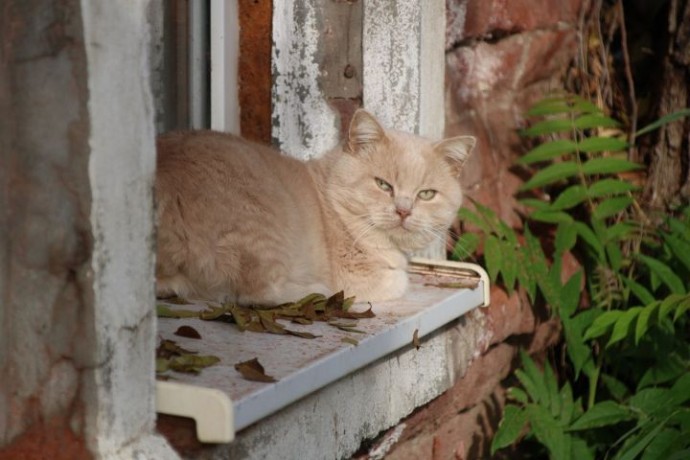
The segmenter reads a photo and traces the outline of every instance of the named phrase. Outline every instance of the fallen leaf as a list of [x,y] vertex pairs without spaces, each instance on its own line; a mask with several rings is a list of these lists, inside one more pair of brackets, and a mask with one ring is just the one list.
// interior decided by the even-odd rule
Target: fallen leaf
[[268,383],[277,382],[275,378],[266,374],[263,366],[259,363],[258,358],[253,358],[253,359],[235,364],[234,366],[237,371],[240,372],[243,377],[249,380]]
[[366,334],[366,331],[358,329],[352,327],[342,326],[335,326],[339,329],[343,331],[348,332],[363,334]]
[[356,339],[351,337],[342,337],[341,340],[343,342],[351,344],[357,346],[359,343],[360,342]]
[[199,317],[199,312],[192,310],[184,310],[172,309],[165,305],[159,304],[156,306],[157,310],[157,316],[165,318],[184,318]]
[[284,328],[274,320],[274,316],[272,313],[264,311],[257,311],[262,325],[266,330],[267,332],[275,334],[287,334]]
[[188,354],[196,354],[197,352],[186,349],[176,344],[176,342],[171,340],[163,339],[160,343],[156,351],[156,357],[161,358],[169,358],[173,356]]
[[191,355],[187,354],[187,355],[176,356],[170,359],[168,365],[169,369],[179,372],[192,373],[198,373],[203,369],[219,362],[220,358],[210,355]]
[[419,333],[418,329],[415,329],[413,333],[412,343],[418,350],[421,346],[421,343],[418,334]]
[[178,328],[174,333],[176,335],[184,337],[197,339],[201,339],[201,336],[197,330],[190,326],[184,325]]
[[320,335],[316,335],[306,332],[305,332],[286,329],[285,330],[288,334],[296,336],[307,339],[313,339],[318,337],[322,337]]
[[210,308],[199,313],[199,317],[203,320],[214,320],[218,319],[227,313],[228,309],[225,307],[221,307],[209,306]]

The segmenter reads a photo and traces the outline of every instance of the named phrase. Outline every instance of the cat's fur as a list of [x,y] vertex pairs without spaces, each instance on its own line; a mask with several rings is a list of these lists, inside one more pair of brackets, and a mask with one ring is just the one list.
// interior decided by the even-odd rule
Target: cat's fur
[[[196,296],[211,299],[225,299],[241,303],[275,304],[295,300],[311,292],[331,293],[342,290],[362,301],[386,300],[401,296],[407,288],[407,254],[426,247],[435,239],[442,238],[461,204],[462,194],[458,178],[460,168],[474,146],[474,138],[465,136],[434,143],[417,136],[386,130],[367,112],[360,110],[354,114],[347,139],[340,146],[319,159],[302,162],[265,147],[231,135],[208,131],[166,134],[158,138],[158,171],[156,181],[158,228],[156,276],[158,295]],[[438,191],[430,200],[423,200],[418,194],[426,190]]]

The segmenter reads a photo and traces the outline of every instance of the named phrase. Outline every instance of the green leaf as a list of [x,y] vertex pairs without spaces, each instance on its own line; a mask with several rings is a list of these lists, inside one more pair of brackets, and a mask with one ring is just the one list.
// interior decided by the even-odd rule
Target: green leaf
[[622,159],[608,157],[604,158],[595,158],[590,160],[583,164],[582,168],[582,172],[587,175],[600,174],[611,174],[625,172],[641,168],[642,166],[636,163]]
[[690,116],[690,108],[685,108],[666,115],[660,118],[654,122],[637,131],[635,136],[640,136],[647,133],[659,128],[664,125],[675,121],[685,117]]
[[650,304],[655,302],[655,298],[647,288],[638,283],[632,279],[628,277],[623,277],[623,282],[640,301],[645,304]]
[[671,455],[677,448],[677,444],[682,435],[676,430],[668,428],[658,433],[644,450],[641,460],[668,460]]
[[527,414],[525,410],[513,405],[506,405],[502,419],[491,443],[491,451],[492,455],[498,450],[514,443],[518,438],[527,420]]
[[673,396],[671,392],[668,388],[645,388],[634,394],[630,399],[628,405],[632,408],[643,413],[647,416],[652,416],[658,411],[667,409],[669,407],[669,403],[673,400]]
[[668,286],[672,293],[677,294],[685,294],[685,289],[684,284],[680,278],[666,265],[658,260],[639,253],[638,257],[648,266],[651,271],[657,275],[666,286]]
[[672,399],[670,404],[674,406],[679,406],[683,404],[690,399],[690,372],[687,372],[675,382],[670,391]]
[[551,119],[536,123],[529,128],[522,130],[520,134],[524,136],[528,136],[532,137],[549,134],[554,134],[560,132],[573,131],[573,123],[567,119]]
[[508,389],[508,394],[509,398],[510,398],[523,404],[523,405],[528,403],[529,399],[526,393],[521,389],[517,387],[512,387]]
[[623,312],[614,325],[611,336],[606,346],[607,348],[624,339],[630,334],[632,324],[637,318],[640,313],[643,309],[642,307],[633,307]]
[[519,159],[517,163],[524,164],[531,164],[537,162],[545,161],[560,157],[564,155],[572,153],[577,150],[577,144],[570,140],[561,139],[543,143],[531,150]]
[[629,390],[624,383],[619,380],[613,376],[606,374],[602,374],[600,378],[602,382],[613,398],[619,401],[621,401],[627,397],[629,393]]
[[622,316],[625,312],[618,310],[612,310],[604,313],[595,319],[591,327],[586,332],[582,340],[590,340],[601,336],[607,333]]
[[573,363],[576,378],[583,370],[588,376],[593,369],[592,349],[583,339],[584,332],[592,325],[597,316],[601,314],[598,309],[589,309],[581,312],[574,317],[570,319],[562,317],[567,348],[568,355]]
[[572,316],[575,312],[579,303],[581,292],[582,274],[582,270],[580,270],[573,275],[572,275],[560,291],[561,295],[561,310],[559,313],[562,318]]
[[637,226],[627,222],[619,222],[607,228],[606,233],[606,237],[607,241],[612,241],[617,242],[626,238],[637,229]]
[[616,197],[607,199],[598,204],[593,212],[592,217],[594,219],[603,219],[615,215],[629,207],[633,203],[633,199],[627,196],[623,196],[621,197]]
[[611,400],[607,400],[593,406],[573,423],[568,428],[569,431],[575,431],[601,427],[616,424],[626,420],[630,420],[634,418],[633,414],[625,407]]
[[584,223],[580,222],[575,222],[574,225],[576,229],[578,234],[592,250],[596,253],[600,262],[604,262],[605,255],[604,248],[602,244],[599,239],[589,226]]
[[665,423],[661,422],[656,425],[655,427],[650,430],[644,430],[629,439],[619,453],[618,460],[634,460],[651,442],[658,434],[665,425]]
[[567,380],[562,387],[559,393],[560,404],[561,408],[561,412],[557,417],[564,426],[568,426],[572,421],[576,413],[577,408],[573,399],[572,388],[569,382]]
[[502,251],[501,242],[494,235],[490,235],[485,239],[484,255],[487,271],[492,282],[495,283],[498,274],[502,265]]
[[645,334],[649,327],[655,319],[655,313],[658,313],[658,308],[661,302],[657,301],[654,301],[643,308],[638,317],[635,329],[635,344],[637,345],[641,339]]
[[590,184],[588,191],[588,196],[592,198],[596,198],[611,195],[617,195],[629,192],[637,189],[637,187],[630,183],[624,180],[609,178],[605,178]]
[[536,211],[529,215],[529,218],[536,221],[554,224],[571,224],[573,221],[573,217],[567,213],[558,211],[550,211]]
[[526,207],[532,208],[536,210],[547,210],[551,208],[551,203],[542,200],[531,198],[525,198],[518,201]]
[[550,165],[539,171],[526,183],[521,186],[520,189],[522,191],[544,186],[573,176],[577,175],[578,171],[578,165],[574,162],[568,161]]
[[[518,370],[522,375],[516,375],[527,391],[533,401],[538,402],[543,401],[548,395],[548,393],[543,374],[539,370],[534,362],[525,351],[521,349],[520,351],[520,355],[523,366],[522,372]],[[528,385],[524,384],[528,381]]]
[[463,233],[458,239],[455,245],[453,253],[453,257],[457,260],[464,260],[472,257],[477,248],[479,244],[479,236],[473,233]]
[[678,237],[674,234],[663,234],[663,238],[665,242],[671,250],[673,254],[684,267],[690,272],[690,243]]
[[579,150],[583,152],[590,153],[610,151],[615,152],[624,150],[628,147],[628,143],[625,141],[617,138],[609,137],[589,137],[582,140],[578,145]]
[[545,395],[548,397],[548,406],[550,409],[551,415],[555,418],[559,417],[562,409],[561,404],[558,385],[555,375],[548,362],[546,362],[544,366],[544,381],[547,391]]
[[576,128],[581,130],[594,128],[596,127],[615,128],[620,126],[619,122],[611,118],[601,114],[587,114],[577,118],[574,123]]
[[520,269],[518,262],[516,250],[513,243],[504,240],[502,243],[502,260],[503,264],[501,270],[502,277],[509,294],[512,294],[517,276],[517,274]]
[[572,249],[575,245],[577,241],[577,231],[576,227],[572,225],[563,224],[558,226],[558,228],[556,232],[554,244],[555,248],[555,253],[560,255]]
[[548,448],[551,458],[559,459],[563,459],[567,458],[571,450],[571,437],[567,435],[550,414],[544,407],[536,405],[529,405],[526,409],[529,423],[536,438]]
[[569,187],[559,194],[557,198],[553,203],[550,210],[562,210],[569,209],[581,203],[587,199],[588,195],[587,188],[581,185],[576,184]]
[[688,371],[686,363],[677,354],[673,353],[658,361],[644,373],[638,383],[638,390],[640,390],[651,385],[658,385],[672,381],[677,379],[683,375]]
[[480,229],[486,233],[491,233],[491,228],[483,218],[477,213],[469,209],[465,208],[461,208],[458,212],[458,217],[460,221],[469,223]]

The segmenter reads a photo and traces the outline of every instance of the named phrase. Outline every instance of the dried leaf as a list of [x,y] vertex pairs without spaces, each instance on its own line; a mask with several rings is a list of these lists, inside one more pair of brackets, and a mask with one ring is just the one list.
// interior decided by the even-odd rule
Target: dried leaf
[[224,307],[209,306],[210,308],[199,313],[199,317],[203,320],[216,320],[220,318],[228,312],[228,308]]
[[318,337],[322,337],[320,335],[316,335],[306,332],[305,332],[286,329],[285,330],[288,334],[307,339],[313,339]]
[[343,310],[344,299],[345,300],[343,291],[339,291],[327,299],[326,304],[326,312],[333,309],[338,310]]
[[185,349],[182,347],[176,344],[176,342],[171,340],[163,339],[160,343],[156,351],[156,358],[169,358],[173,356],[177,356],[185,354],[194,354],[198,352]]
[[336,320],[332,319],[328,321],[328,324],[337,327],[355,327],[358,325],[357,321],[348,321]]
[[366,334],[366,331],[358,329],[351,327],[339,326],[335,326],[339,329],[346,332],[358,333],[362,334]]
[[294,323],[305,325],[309,325],[313,324],[313,321],[310,319],[305,318],[301,317],[296,317],[298,318],[293,318],[290,320]]
[[228,311],[232,316],[239,329],[243,331],[247,329],[251,321],[251,313],[248,309],[232,304],[226,305]]
[[165,318],[184,318],[199,317],[199,312],[192,310],[182,310],[172,309],[165,305],[159,304],[156,306],[157,310],[157,316]]
[[276,379],[266,374],[263,366],[259,363],[258,358],[253,358],[253,359],[235,364],[234,367],[245,378],[252,381],[265,382],[269,383],[272,382],[276,382]]
[[348,343],[352,345],[356,346],[360,343],[359,342],[357,339],[350,337],[342,337],[341,340],[343,342]]
[[421,343],[418,335],[419,331],[418,329],[415,329],[413,333],[413,335],[412,342],[416,349],[418,349],[421,347]]
[[156,358],[156,373],[161,373],[166,372],[169,368],[169,359],[163,358]]
[[184,337],[197,339],[201,339],[201,336],[197,330],[190,326],[184,325],[178,328],[174,333],[176,335]]
[[274,321],[274,317],[271,312],[263,311],[257,311],[262,325],[267,332],[275,334],[286,334],[285,329],[281,325]]
[[339,318],[348,319],[372,318],[376,316],[373,311],[371,305],[370,308],[363,312],[346,311],[342,311],[338,310],[330,311],[330,316]]
[[168,363],[169,369],[179,372],[192,373],[198,373],[203,369],[219,362],[220,358],[210,355],[203,355],[205,356],[185,354],[187,355],[176,356],[170,359]]

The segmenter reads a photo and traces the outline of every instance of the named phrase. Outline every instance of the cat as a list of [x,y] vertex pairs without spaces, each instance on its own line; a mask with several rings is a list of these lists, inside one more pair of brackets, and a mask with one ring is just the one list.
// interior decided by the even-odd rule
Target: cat
[[384,129],[372,114],[360,109],[354,113],[344,142],[320,158],[302,162],[271,148],[228,134],[210,131],[173,132],[157,138],[157,175],[155,183],[158,229],[157,237],[156,290],[159,297],[174,295],[248,304],[273,305],[296,300],[310,293],[330,294],[341,290],[360,301],[383,301],[401,297],[408,287],[407,264],[409,254],[429,246],[436,239],[443,238],[463,200],[458,174],[476,142],[472,136],[460,136],[434,143],[422,137]]

